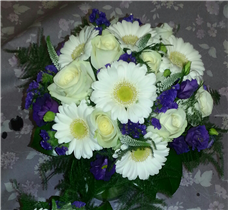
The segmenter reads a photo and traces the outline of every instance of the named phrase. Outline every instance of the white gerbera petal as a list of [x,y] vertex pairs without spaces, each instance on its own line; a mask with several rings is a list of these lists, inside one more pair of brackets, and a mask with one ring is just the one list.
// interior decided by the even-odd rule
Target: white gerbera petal
[[[55,121],[57,123],[52,126],[56,131],[55,137],[58,139],[59,144],[65,143],[69,143],[68,150],[66,154],[70,155],[74,151],[74,155],[77,159],[84,158],[91,158],[94,150],[98,150],[102,149],[94,138],[93,135],[95,128],[90,122],[90,115],[94,108],[87,106],[84,100],[77,106],[73,103],[69,105],[65,104],[59,107],[59,113],[56,114]],[[71,118],[68,117],[70,114]]]
[[[205,70],[204,65],[201,59],[201,56],[198,51],[196,51],[190,43],[184,42],[182,38],[176,38],[176,37],[172,35],[164,43],[169,45],[165,47],[167,48],[167,54],[169,61],[168,67],[171,71],[173,73],[181,72],[182,68],[185,63],[189,61],[191,62],[191,67],[190,72],[186,77],[185,75],[184,80],[190,79],[197,79],[198,83],[200,81],[202,77]],[[165,62],[166,68],[167,66],[167,62],[166,58],[162,58],[163,62]],[[165,66],[162,63],[161,68],[162,70]]]
[[[146,180],[150,176],[152,176],[159,173],[159,171],[162,167],[164,164],[169,153],[169,149],[167,146],[167,142],[163,142],[161,137],[160,137],[156,134],[151,134],[153,133],[149,132],[143,137],[148,138],[150,138],[154,143],[156,147],[156,150],[153,144],[151,142],[151,146],[153,149],[153,156],[151,151],[148,147],[143,150],[138,149],[135,151],[128,151],[121,159],[116,162],[116,172],[120,174],[122,174],[123,177],[127,177],[129,180],[133,180],[139,177],[139,179]],[[150,142],[150,140],[147,141]]]
[[95,27],[93,26],[85,26],[80,32],[78,36],[71,35],[68,41],[66,41],[63,47],[60,51],[61,53],[59,57],[59,64],[61,65],[61,69],[62,68],[67,65],[74,60],[87,60],[91,54],[92,48],[91,42],[92,38],[93,38],[98,35],[99,31],[98,30],[94,30]]
[[[118,119],[122,123],[126,123],[129,119],[133,122],[137,123],[140,119],[140,121],[149,116],[151,109],[156,98],[156,89],[155,85],[156,76],[152,73],[146,74],[147,69],[145,65],[140,66],[133,63],[129,63],[122,61],[112,63],[110,68],[103,70],[98,73],[98,80],[91,85],[94,90],[91,95],[91,100],[95,103],[97,108],[101,108],[105,112],[111,111],[111,118],[114,120]],[[138,80],[133,76],[134,72],[136,73]]]
[[158,41],[153,39],[156,35],[156,34],[155,30],[152,29],[150,24],[147,23],[147,24],[140,26],[138,21],[134,21],[133,23],[123,20],[122,22],[116,22],[118,23],[112,25],[107,28],[109,31],[111,33],[116,37],[121,44],[121,47],[130,49],[132,51],[139,51],[139,49],[137,45],[137,41],[141,38],[147,34],[151,34],[151,39],[148,41],[147,46],[153,43],[157,42]]

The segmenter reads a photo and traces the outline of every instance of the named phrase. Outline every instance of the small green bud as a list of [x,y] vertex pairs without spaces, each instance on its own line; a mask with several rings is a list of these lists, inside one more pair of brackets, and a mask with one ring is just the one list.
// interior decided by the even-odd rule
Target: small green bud
[[185,76],[189,74],[190,73],[191,63],[189,60],[184,66],[183,68],[184,72],[184,74]]
[[43,118],[43,119],[45,122],[49,122],[53,121],[55,117],[55,113],[51,111],[50,111],[46,112],[46,113]]
[[165,54],[167,52],[167,48],[163,45],[161,45],[160,50],[164,52]]
[[42,78],[42,82],[45,84],[52,83],[53,81],[53,76],[49,74],[45,73],[43,73]]
[[170,76],[171,73],[169,69],[166,69],[163,74],[164,77],[166,77]]
[[55,135],[56,131],[50,131],[52,130],[48,131],[47,132],[49,136],[49,140],[46,141],[50,144],[51,144],[52,147],[54,147],[58,146],[58,139],[56,139],[54,135]]
[[216,129],[212,128],[209,130],[209,134],[212,135],[218,135],[218,131],[217,133]]

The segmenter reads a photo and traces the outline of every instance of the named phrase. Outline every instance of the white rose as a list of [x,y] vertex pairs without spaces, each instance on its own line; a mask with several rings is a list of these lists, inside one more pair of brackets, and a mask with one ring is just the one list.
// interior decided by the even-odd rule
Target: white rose
[[114,61],[118,60],[121,54],[123,54],[123,51],[120,46],[118,42],[114,36],[106,31],[104,31],[101,36],[96,36],[96,37],[92,39],[91,43],[92,45],[91,62],[93,66],[97,69],[98,69],[105,66],[105,65]]
[[157,118],[159,121],[161,125],[161,129],[159,130],[153,126],[148,126],[147,130],[153,132],[151,133],[156,133],[168,141],[172,141],[173,138],[177,138],[178,137],[184,132],[186,127],[187,127],[186,113],[185,112],[182,108],[177,108],[179,109],[170,109],[168,110],[164,113],[160,113]]
[[145,51],[141,53],[140,57],[143,61],[147,63],[151,70],[151,71],[155,72],[155,74],[158,72],[161,61],[161,55],[155,51],[151,50],[147,50],[149,51]]
[[95,82],[95,77],[93,71],[89,62],[83,61],[74,61],[70,63],[70,64],[66,66],[57,73],[54,78],[54,83],[48,86],[48,89],[51,96],[58,99],[59,100],[63,103],[69,104],[73,102],[77,104],[79,104],[81,100],[85,99],[88,94],[91,93],[91,85],[94,80]]
[[197,91],[196,96],[196,98],[198,102],[199,103],[195,104],[196,108],[202,113],[202,117],[206,117],[210,115],[212,113],[213,105],[213,101],[212,97],[209,92],[203,89],[203,87],[202,87]]
[[157,35],[155,37],[158,39],[162,38],[163,39],[168,39],[173,33],[173,28],[171,27],[166,23],[165,23],[160,27],[156,27],[155,30],[157,33]]
[[95,109],[90,116],[91,122],[96,128],[95,133],[95,138],[97,138],[97,140],[98,144],[104,148],[107,148],[116,147],[118,139],[121,135],[117,122],[117,120],[111,120],[111,116],[110,113],[108,113],[104,112],[99,109]]

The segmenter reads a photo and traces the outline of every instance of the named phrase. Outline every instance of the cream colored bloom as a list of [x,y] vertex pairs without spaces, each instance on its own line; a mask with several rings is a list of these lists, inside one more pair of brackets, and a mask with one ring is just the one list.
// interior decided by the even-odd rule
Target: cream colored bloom
[[91,123],[92,123],[95,128],[96,126],[95,134],[94,136],[97,140],[99,145],[103,147],[103,148],[107,148],[116,147],[118,138],[121,136],[121,133],[118,126],[117,121],[118,120],[113,120],[112,121],[110,112],[107,113],[100,110],[100,109],[96,109],[92,112],[91,117]]
[[163,39],[161,40],[168,39],[173,33],[173,28],[172,28],[166,23],[162,24],[160,27],[156,27],[155,30],[157,34],[156,37],[158,39]]
[[151,37],[146,46],[148,46],[154,43],[156,43],[159,41],[154,39],[154,38],[156,34],[155,30],[152,29],[150,24],[147,24],[140,26],[138,21],[134,21],[133,23],[123,20],[122,22],[117,22],[117,23],[110,26],[106,29],[108,30],[117,38],[120,43],[122,48],[127,48],[131,50],[132,51],[139,51],[138,42],[141,38],[147,34],[151,34]]
[[80,32],[78,36],[71,35],[69,38],[69,40],[65,42],[64,46],[60,51],[61,53],[59,57],[59,63],[61,66],[61,68],[67,65],[73,61],[76,60],[87,60],[91,55],[92,47],[91,42],[92,38],[93,38],[98,35],[99,32],[96,30],[94,30],[94,26],[85,26]]
[[116,61],[111,64],[111,67],[101,69],[97,76],[99,80],[92,84],[93,91],[90,98],[96,105],[96,108],[100,108],[103,112],[111,112],[111,116],[112,120],[118,119],[122,123],[127,123],[129,119],[133,122],[137,123],[138,122],[143,123],[145,118],[147,118],[151,112],[151,108],[156,98],[156,91],[155,82],[156,78],[154,73],[147,74],[147,69],[145,65],[136,65],[132,62],[128,63],[123,61]]
[[210,115],[212,113],[213,107],[213,100],[211,94],[207,91],[202,88],[204,87],[202,87],[197,91],[196,96],[196,98],[198,102],[195,106],[196,106],[197,110],[198,108],[201,113],[202,113],[202,117],[206,117]]
[[186,127],[187,127],[186,113],[185,112],[182,108],[177,108],[179,109],[170,109],[168,110],[164,113],[160,113],[157,118],[159,121],[161,125],[161,129],[159,130],[153,126],[148,126],[147,129],[148,132],[156,133],[162,137],[163,137],[164,140],[168,141],[172,141],[173,138],[177,138],[178,137],[184,132]]
[[114,61],[118,60],[123,51],[120,46],[118,42],[114,36],[107,31],[103,31],[102,35],[100,36],[96,36],[91,42],[92,46],[91,61],[92,65],[97,69],[98,69],[105,66],[105,65]]
[[93,108],[86,105],[85,99],[78,106],[74,103],[70,104],[71,105],[65,104],[59,107],[59,113],[56,114],[55,120],[55,124],[53,125],[53,129],[56,130],[55,138],[57,138],[59,144],[65,143],[69,143],[68,151],[66,153],[68,156],[74,152],[74,156],[78,159],[83,158],[91,158],[93,155],[93,151],[103,149],[97,142],[94,136],[95,129],[90,122],[90,116],[93,110]]
[[[139,177],[139,179],[144,180],[148,179],[149,177],[159,173],[159,171],[162,167],[164,164],[169,153],[169,149],[167,146],[167,142],[163,141],[161,137],[160,137],[156,134],[151,134],[153,133],[149,132],[143,137],[148,139],[147,143],[150,143],[153,150],[153,156],[150,148],[139,149],[135,150],[129,151],[119,160],[116,163],[116,172],[120,174],[125,178],[127,177],[129,180],[133,180]],[[153,140],[153,143],[150,141]]]
[[150,68],[150,71],[154,72],[156,74],[158,71],[160,66],[161,60],[161,55],[155,51],[151,50],[146,50],[141,53],[140,57],[143,61],[147,63]]
[[91,93],[91,85],[94,80],[95,82],[95,77],[93,71],[89,62],[81,61],[73,61],[73,62],[66,66],[55,75],[54,79],[54,83],[53,83],[49,86],[48,87],[49,93],[50,93],[52,97],[56,98],[62,102],[62,103],[66,103],[69,104],[73,102],[78,104],[79,102],[87,97],[87,95]]

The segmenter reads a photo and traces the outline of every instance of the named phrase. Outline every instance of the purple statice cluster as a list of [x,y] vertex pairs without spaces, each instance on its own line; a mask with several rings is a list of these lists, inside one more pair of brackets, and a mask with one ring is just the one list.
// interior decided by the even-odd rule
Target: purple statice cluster
[[35,81],[32,81],[29,85],[28,89],[26,91],[25,107],[25,109],[30,109],[28,108],[32,105],[34,96],[36,96],[40,95],[40,91],[39,89],[40,85],[39,82]]
[[147,133],[146,130],[146,125],[138,123],[134,123],[129,120],[128,119],[128,123],[124,124],[121,125],[121,133],[124,135],[128,135],[132,137],[138,139],[142,134],[143,136]]
[[155,109],[155,112],[161,113],[161,112],[165,113],[168,109],[176,109],[178,108],[178,104],[175,102],[176,96],[177,98],[177,93],[180,88],[180,85],[178,84],[175,85],[170,88],[172,89],[169,89],[163,92],[157,97],[157,101],[155,105],[159,106]]
[[152,118],[151,120],[151,124],[155,127],[153,128],[160,130],[161,129],[161,125],[159,121],[160,120],[156,118]]
[[110,22],[107,20],[106,15],[105,13],[101,12],[100,13],[98,9],[93,9],[92,12],[89,17],[89,21],[97,26],[97,27],[94,28],[97,30],[99,30],[99,35],[101,35],[103,29],[104,29],[110,25]]
[[[86,203],[79,201],[73,201],[75,202],[71,203],[71,205],[77,208],[80,208],[85,206],[86,204]],[[61,205],[64,205],[65,203],[58,200],[55,201],[57,208],[57,209],[61,209]]]
[[[40,142],[41,147],[46,150],[51,150],[53,149],[52,145],[47,141],[50,140],[50,137],[47,131],[45,130],[41,130],[40,133],[40,135],[42,139]],[[58,146],[60,147],[56,147],[55,150],[58,155],[65,155],[66,153],[67,150],[68,152],[68,148],[64,146]]]
[[115,166],[112,161],[111,161],[105,156],[103,156],[99,154],[96,155],[96,160],[90,163],[91,167],[90,172],[94,175],[95,179],[100,180],[108,181],[112,178],[111,177],[115,172]]
[[210,141],[210,136],[204,124],[202,127],[200,124],[199,126],[190,128],[188,131],[186,136],[181,136],[177,138],[173,139],[173,140],[169,145],[170,147],[175,149],[176,153],[179,154],[185,153],[191,150],[193,150],[197,149],[199,153],[200,151],[210,147],[213,142],[214,141]]
[[136,64],[136,59],[132,54],[131,52],[131,54],[125,53],[120,56],[118,61],[121,60],[122,60],[128,63],[132,62]]
[[140,26],[141,24],[142,26],[142,22],[139,20],[141,19],[135,18],[134,17],[131,13],[129,16],[122,19],[122,20],[126,20],[125,21],[133,23],[134,21],[138,21]]

